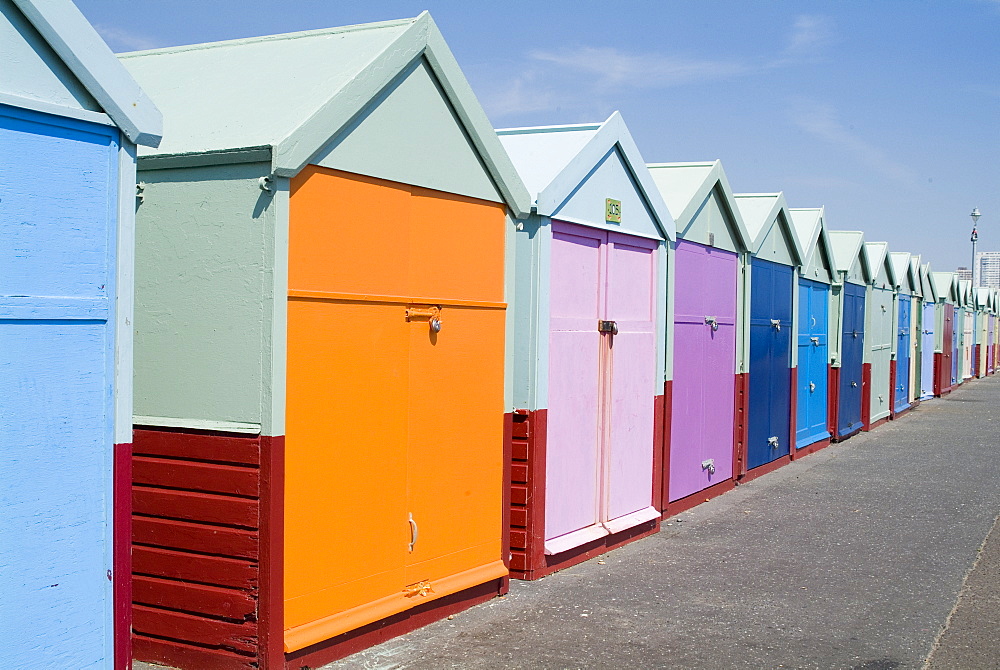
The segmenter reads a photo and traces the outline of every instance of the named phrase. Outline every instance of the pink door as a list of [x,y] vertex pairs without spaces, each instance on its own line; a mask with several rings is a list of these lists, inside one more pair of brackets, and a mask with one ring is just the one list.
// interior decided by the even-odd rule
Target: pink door
[[[629,522],[627,516],[652,507],[653,392],[656,375],[655,307],[655,242],[569,224],[553,223],[550,275],[549,373],[545,535],[547,552],[555,553],[640,522]],[[617,334],[599,332],[601,321],[614,320]],[[547,541],[574,534],[561,544]]]

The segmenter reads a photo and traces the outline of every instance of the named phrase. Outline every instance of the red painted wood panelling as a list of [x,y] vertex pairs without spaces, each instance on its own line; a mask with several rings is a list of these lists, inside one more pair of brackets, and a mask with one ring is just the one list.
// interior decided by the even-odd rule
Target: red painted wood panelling
[[261,562],[270,556],[262,540],[272,508],[267,504],[276,487],[280,497],[281,479],[274,479],[270,438],[163,430],[136,430],[132,454],[132,584],[133,648],[135,658],[185,668],[213,669],[282,667],[284,650],[278,645],[279,663],[269,665],[260,657],[267,624],[262,601],[265,588],[275,577],[262,574]]
[[840,368],[830,365],[828,368],[828,422],[827,426],[831,436],[831,441],[837,441],[837,428],[839,420],[839,403],[840,381]]
[[734,479],[746,475],[747,471],[746,450],[749,437],[748,404],[748,398],[747,394],[749,378],[747,373],[736,374],[735,383],[735,414],[733,466]]
[[862,374],[862,405],[861,410],[862,430],[867,431],[871,430],[871,396],[872,392],[871,383],[871,363],[863,363]]
[[544,562],[544,542],[545,464],[544,437],[546,433],[547,410],[528,411],[520,410],[510,415],[510,482],[508,498],[509,538],[509,568],[513,577],[521,579],[536,579],[535,573]]
[[669,472],[671,457],[672,416],[673,400],[672,390],[673,380],[666,380],[664,384],[664,394],[658,401],[657,408],[659,412],[657,423],[658,436],[657,449],[654,453],[654,471],[659,485],[654,484],[654,505],[662,512],[666,512],[669,500]]
[[114,653],[113,666],[115,670],[129,670],[133,653],[131,638],[132,615],[131,608],[132,597],[131,564],[132,507],[131,498],[131,460],[132,444],[118,444],[114,446],[113,477],[113,492],[114,502],[113,543],[114,635]]
[[790,377],[790,387],[791,391],[790,398],[790,413],[788,443],[790,445],[789,454],[791,459],[794,460],[798,452],[796,448],[797,418],[798,391],[797,384],[797,366],[789,369]]
[[895,398],[897,375],[897,360],[890,360],[889,381],[889,405],[889,419],[895,419],[896,415],[895,408]]

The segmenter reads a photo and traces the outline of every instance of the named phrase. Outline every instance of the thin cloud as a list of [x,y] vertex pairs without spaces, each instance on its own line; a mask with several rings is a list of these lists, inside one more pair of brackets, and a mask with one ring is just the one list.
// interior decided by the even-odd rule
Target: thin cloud
[[655,54],[627,54],[613,48],[579,47],[557,51],[535,51],[528,54],[533,61],[552,64],[575,73],[596,76],[598,85],[615,85],[636,88],[660,88],[729,77],[746,72],[748,68],[742,64],[730,61],[693,59]]
[[815,61],[824,57],[826,48],[833,43],[835,36],[834,22],[828,17],[817,15],[801,15],[796,18],[781,57],[769,64],[770,68]]
[[802,101],[793,106],[792,121],[805,132],[851,155],[861,163],[883,175],[898,182],[910,185],[917,181],[917,173],[907,166],[894,160],[883,150],[867,141],[842,123],[835,109],[828,105],[806,101]]
[[144,50],[156,48],[160,45],[150,38],[111,26],[99,24],[95,24],[95,28],[100,35],[114,52],[118,52]]

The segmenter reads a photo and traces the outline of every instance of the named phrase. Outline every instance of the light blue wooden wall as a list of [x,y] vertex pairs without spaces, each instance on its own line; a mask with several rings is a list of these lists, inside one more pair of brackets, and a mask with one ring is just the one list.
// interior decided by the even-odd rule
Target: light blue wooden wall
[[117,206],[119,146],[117,129],[0,105],[0,376],[0,656],[0,666],[14,668],[90,668],[110,666],[112,655],[112,514]]

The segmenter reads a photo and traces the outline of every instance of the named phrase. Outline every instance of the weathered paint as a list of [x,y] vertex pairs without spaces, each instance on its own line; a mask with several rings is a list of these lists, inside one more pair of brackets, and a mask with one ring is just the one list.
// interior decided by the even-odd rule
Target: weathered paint
[[842,307],[840,361],[840,382],[837,432],[840,438],[849,436],[862,428],[861,412],[862,400],[863,369],[866,314],[866,287],[845,281],[841,297]]
[[747,468],[752,469],[774,461],[790,453],[791,398],[790,375],[792,320],[792,284],[794,277],[793,268],[754,257],[752,261],[751,285],[749,387],[748,400],[749,434],[747,449]]
[[272,304],[276,270],[273,252],[267,253],[276,235],[275,195],[261,190],[257,181],[270,170],[266,163],[146,171],[140,158],[140,178],[143,182],[136,235],[135,408],[137,425],[226,430],[242,427],[249,433],[281,434],[280,426],[272,424],[267,398],[272,373],[264,364],[273,355]]
[[827,391],[829,355],[828,336],[829,286],[818,282],[799,278],[799,288],[797,346],[798,351],[797,374],[797,387],[796,448],[800,449],[829,437]]
[[734,398],[736,333],[736,306],[739,263],[735,253],[682,240],[677,243],[675,255],[676,280],[682,289],[675,292],[673,406],[668,470],[670,503],[733,477]]
[[128,368],[129,360],[116,360],[119,133],[117,129],[0,105],[0,182],[5,185],[0,211],[7,222],[0,244],[0,345],[6,353],[0,368],[0,442],[5,445],[0,506],[0,566],[0,610],[7,613],[0,637],[6,664],[12,667],[108,667],[113,658],[113,476],[116,367]]

